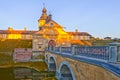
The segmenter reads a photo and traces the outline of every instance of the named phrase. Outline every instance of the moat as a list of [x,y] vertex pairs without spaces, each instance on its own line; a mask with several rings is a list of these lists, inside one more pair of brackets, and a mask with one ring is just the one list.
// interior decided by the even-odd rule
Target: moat
[[39,72],[33,69],[20,67],[12,68],[14,67],[10,68],[0,68],[0,80],[51,80],[50,77],[54,77],[54,72],[45,71]]

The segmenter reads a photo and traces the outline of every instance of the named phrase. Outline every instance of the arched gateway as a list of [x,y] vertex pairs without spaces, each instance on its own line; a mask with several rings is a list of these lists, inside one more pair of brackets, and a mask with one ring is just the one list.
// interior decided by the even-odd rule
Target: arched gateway
[[54,40],[50,40],[48,43],[48,48],[51,50],[53,50],[56,45],[55,41]]

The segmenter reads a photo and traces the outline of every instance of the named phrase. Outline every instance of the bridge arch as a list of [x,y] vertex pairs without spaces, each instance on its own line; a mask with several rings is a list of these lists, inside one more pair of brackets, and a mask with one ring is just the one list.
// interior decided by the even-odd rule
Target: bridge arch
[[57,66],[55,57],[53,55],[49,57],[48,66],[49,70],[52,71],[56,71],[57,70]]
[[75,76],[69,63],[65,61],[64,61],[60,64],[59,71],[59,79],[62,80],[76,80],[75,77]]

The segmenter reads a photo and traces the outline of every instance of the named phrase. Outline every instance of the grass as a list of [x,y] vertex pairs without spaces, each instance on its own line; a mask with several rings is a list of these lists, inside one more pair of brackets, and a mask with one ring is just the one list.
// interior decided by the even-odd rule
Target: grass
[[113,40],[93,40],[91,41],[93,46],[104,46],[108,45],[108,44],[113,42]]
[[[13,56],[9,54],[3,52],[3,53],[0,53],[0,67],[2,67],[2,66],[17,66],[18,65],[18,66],[26,66],[27,67],[28,66],[28,67],[31,66],[31,67],[35,67],[36,66],[36,69],[38,65],[38,68],[39,70],[46,70],[47,66],[45,62],[32,62],[32,61],[31,62],[16,62],[14,63],[14,61],[13,61]],[[45,60],[45,57],[43,55],[38,56],[36,59],[42,59],[44,61]],[[40,67],[40,66],[42,66]],[[40,68],[40,69],[39,69]]]
[[43,80],[58,80],[56,78],[48,77],[50,78],[46,78]]
[[14,63],[14,67],[26,67],[34,69],[38,71],[46,71],[48,69],[46,63],[44,62],[16,62],[18,63]]
[[0,42],[0,52],[13,52],[15,48],[32,48],[32,40],[27,40],[13,39],[8,39],[4,40],[6,39],[1,39]]
[[[113,40],[86,40],[91,43],[92,46],[103,46],[110,45],[108,44],[114,42],[114,40]],[[117,41],[120,42],[120,40]]]
[[7,66],[5,65],[10,66],[14,63],[12,57],[12,56],[5,53],[0,53],[0,66],[2,67],[3,66]]
[[47,66],[45,62],[38,62],[40,61],[36,62],[14,62],[12,56],[13,55],[9,55],[4,53],[0,53],[0,66],[2,67],[6,66],[11,67],[27,67],[35,69],[39,71],[43,71],[47,70]]
[[40,59],[45,60],[45,56],[39,55],[33,58],[38,59]]

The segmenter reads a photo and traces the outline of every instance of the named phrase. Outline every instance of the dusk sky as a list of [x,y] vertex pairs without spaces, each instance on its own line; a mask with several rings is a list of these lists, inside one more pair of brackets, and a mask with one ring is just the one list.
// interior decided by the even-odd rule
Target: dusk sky
[[48,14],[51,13],[54,21],[55,21],[64,27],[65,27],[65,31],[75,31],[76,27],[80,32],[87,32],[93,36],[96,37],[101,37],[101,38],[109,36],[113,38],[117,38],[116,37],[120,38],[120,0],[0,0],[0,30],[5,30],[9,28],[7,27],[12,27],[15,29],[24,29],[24,27],[27,27],[28,30],[38,30],[38,24],[37,20],[38,20],[42,13],[41,12],[43,7],[43,3],[45,3],[45,6]]

